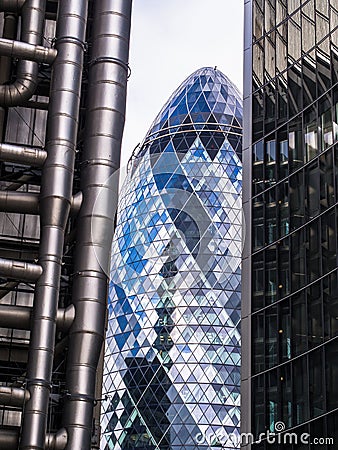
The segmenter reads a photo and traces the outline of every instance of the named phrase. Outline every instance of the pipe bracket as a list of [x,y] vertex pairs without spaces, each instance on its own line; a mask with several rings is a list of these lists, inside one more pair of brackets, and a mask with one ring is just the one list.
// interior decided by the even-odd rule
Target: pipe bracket
[[125,62],[118,58],[103,56],[102,57],[98,57],[90,61],[89,60],[88,66],[91,67],[97,64],[102,63],[112,63],[117,64],[123,68],[125,69],[128,74],[128,79],[130,76],[131,72],[129,64]]

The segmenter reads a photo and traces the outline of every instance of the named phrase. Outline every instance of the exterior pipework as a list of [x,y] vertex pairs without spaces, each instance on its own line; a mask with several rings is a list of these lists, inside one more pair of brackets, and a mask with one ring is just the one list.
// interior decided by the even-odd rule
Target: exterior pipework
[[[55,341],[56,322],[65,229],[69,214],[71,203],[76,141],[77,136],[86,24],[88,3],[84,0],[60,0],[56,33],[56,47],[58,54],[53,66],[51,83],[46,142],[47,157],[42,172],[42,181],[40,197],[41,239],[39,259],[44,271],[36,286],[34,300],[32,326],[27,375],[27,388],[30,392],[31,398],[27,403],[23,412],[23,424],[20,445],[20,450],[43,450],[45,446],[48,407]],[[82,448],[78,444],[77,449]]]
[[[3,38],[14,39],[16,35],[17,29],[17,19],[15,15],[10,13],[5,13],[4,15]],[[11,59],[7,57],[0,57],[0,68],[1,66],[0,75],[0,85],[8,82],[11,74]],[[4,128],[5,113],[5,109],[0,105],[0,140],[2,140]]]
[[26,390],[21,388],[18,388],[10,386],[0,386],[0,405],[3,405],[17,407],[23,407],[25,402],[29,399],[29,391]]
[[47,155],[46,151],[41,148],[37,147],[28,147],[17,145],[12,144],[0,143],[0,160],[10,162],[28,165],[35,167],[40,167],[43,165]]
[[[39,193],[33,193],[10,191],[0,191],[0,212],[14,213],[29,214],[39,214]],[[82,202],[82,195],[81,191],[71,197],[71,215],[76,215],[80,209]]]
[[12,191],[0,191],[0,212],[14,213],[31,214],[38,214],[39,208],[39,194],[35,193],[20,192]]
[[18,13],[21,9],[25,1],[26,0],[0,0],[0,12],[6,11],[7,12],[11,12]]
[[[61,429],[55,433],[47,433],[45,441],[45,450],[64,450],[66,446],[67,440],[67,433],[65,429]],[[0,448],[8,450],[17,450],[18,446],[19,438],[19,430],[11,429],[6,430],[2,429],[0,432]]]
[[[81,174],[83,198],[83,203],[78,216],[79,224],[75,254],[75,273],[73,281],[73,302],[76,309],[76,317],[70,330],[66,388],[69,392],[65,402],[64,425],[68,432],[67,450],[89,450],[91,446],[93,410],[95,402],[95,383],[97,367],[104,336],[109,261],[114,217],[113,203],[116,199],[118,188],[118,175],[111,184],[108,180],[119,169],[122,135],[124,126],[125,114],[131,11],[132,0],[101,0],[94,3],[93,41],[90,66],[84,154]],[[99,204],[93,208],[99,195]]]
[[26,281],[33,282],[37,281],[41,275],[43,270],[41,266],[36,264],[29,263],[21,261],[17,261],[1,258],[0,259],[0,277],[6,277],[22,281]]
[[[30,330],[31,328],[32,309],[31,307],[12,305],[0,305],[0,328],[10,328],[24,330]],[[66,308],[60,308],[57,310],[56,325],[57,330],[63,332],[67,332],[70,328],[74,319],[75,315],[75,309],[73,305],[71,305]]]
[[[16,79],[11,85],[0,85],[0,106],[16,106],[21,104],[28,100],[34,94],[38,81],[38,62],[22,60],[18,62]],[[42,41],[44,23],[46,0],[26,0],[22,7],[21,14],[22,19],[21,30],[21,41],[29,44],[36,45],[41,45]]]
[[35,45],[30,44],[18,41],[8,39],[0,38],[0,55],[3,56],[14,57],[19,59],[23,59],[40,63],[51,64],[53,63],[56,57],[56,50],[52,48],[47,48],[43,46]]

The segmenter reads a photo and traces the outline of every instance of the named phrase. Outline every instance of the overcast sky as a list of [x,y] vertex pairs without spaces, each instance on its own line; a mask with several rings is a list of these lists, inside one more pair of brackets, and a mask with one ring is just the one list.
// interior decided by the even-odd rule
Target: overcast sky
[[130,55],[131,76],[128,82],[127,111],[122,150],[121,168],[125,166],[134,148],[144,137],[155,117],[174,90],[194,71],[205,66],[217,67],[234,82],[242,93],[243,17],[243,0],[134,0],[133,4]]

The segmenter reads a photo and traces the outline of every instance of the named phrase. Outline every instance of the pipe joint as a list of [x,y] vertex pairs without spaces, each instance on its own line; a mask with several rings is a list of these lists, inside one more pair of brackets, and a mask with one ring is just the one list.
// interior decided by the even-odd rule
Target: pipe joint
[[40,265],[29,263],[22,261],[18,261],[0,258],[0,276],[6,277],[22,281],[36,282],[41,275],[42,275],[43,271],[42,267]]
[[64,450],[66,447],[68,440],[68,436],[67,432],[65,428],[63,428],[54,433],[48,433],[46,436],[45,445],[46,449],[51,450]]
[[0,160],[14,163],[25,164],[36,167],[41,167],[43,164],[47,156],[47,154],[45,150],[39,147],[30,147],[13,144],[0,143]]
[[54,61],[57,55],[57,51],[55,49],[46,47],[13,40],[8,39],[0,38],[0,55],[9,57],[14,58],[23,59],[39,63],[42,63],[51,65]]
[[111,57],[105,56],[101,56],[103,57],[98,57],[90,61],[89,62],[89,67],[91,67],[98,64],[103,63],[107,64],[108,63],[118,64],[120,66],[124,69],[125,69],[128,74],[128,79],[131,73],[129,64],[122,60],[118,58]]
[[29,401],[30,395],[29,391],[25,389],[8,386],[0,386],[0,403],[1,405],[17,407],[23,407],[25,402]]
[[79,402],[77,401],[88,403],[95,405],[98,403],[96,398],[92,397],[92,396],[80,394],[75,394],[67,393],[66,392],[65,397],[68,401],[74,401]]
[[84,41],[73,36],[61,36],[63,37],[56,38],[55,41],[55,45],[56,47],[60,45],[61,44],[71,44],[79,46],[84,51],[87,47],[87,43]]
[[28,391],[30,387],[41,387],[50,391],[51,391],[53,385],[44,379],[38,378],[33,379],[33,378],[31,379],[26,379],[26,384]]
[[71,305],[64,309],[58,309],[57,314],[56,322],[57,326],[57,329],[62,332],[67,332],[70,328],[75,318],[75,309],[74,305]]

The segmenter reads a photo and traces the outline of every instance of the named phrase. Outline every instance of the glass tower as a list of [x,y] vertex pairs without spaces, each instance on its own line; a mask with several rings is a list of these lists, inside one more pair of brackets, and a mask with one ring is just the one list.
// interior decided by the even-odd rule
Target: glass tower
[[298,443],[293,442],[287,446],[264,442],[251,446],[256,449],[313,449],[308,442],[299,443],[301,433],[309,433],[312,438],[335,438],[335,447],[327,440],[321,442],[320,449],[338,448],[338,284],[337,253],[338,185],[338,89],[338,0],[252,0],[245,3],[246,12],[244,122],[243,169],[247,180],[243,186],[243,205],[247,224],[243,263],[243,283],[248,287],[242,295],[242,342],[243,346],[242,389],[242,426],[244,432],[252,431],[256,438],[262,433],[280,431],[285,428],[298,434]]
[[227,449],[238,448],[227,439],[229,434],[235,442],[239,432],[240,333],[241,196],[242,105],[241,96],[237,89],[219,70],[204,67],[189,76],[170,98],[153,123],[142,144],[129,162],[129,170],[121,194],[112,254],[108,328],[105,360],[104,393],[107,397],[103,404],[104,412],[102,423],[104,437],[101,449],[208,449],[221,440]]

